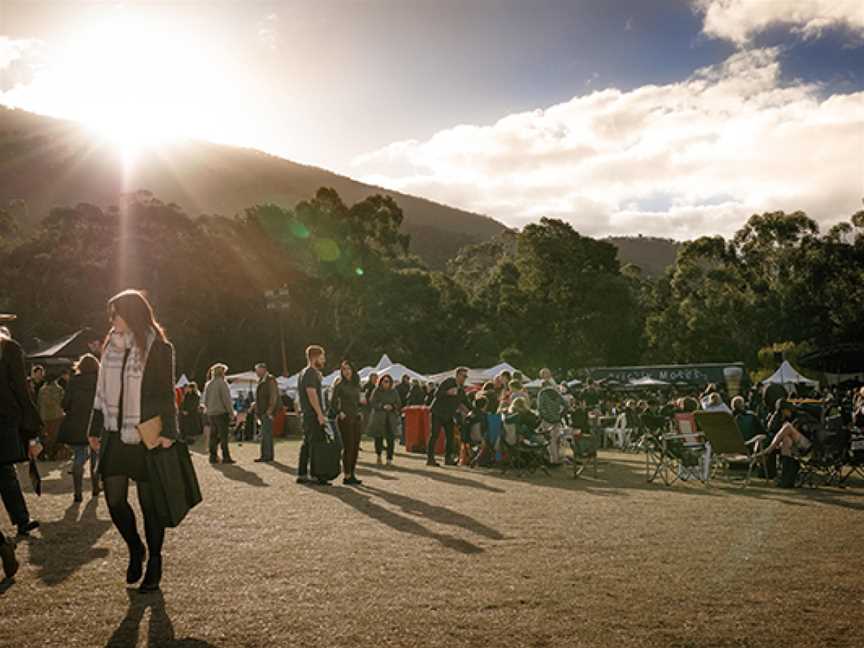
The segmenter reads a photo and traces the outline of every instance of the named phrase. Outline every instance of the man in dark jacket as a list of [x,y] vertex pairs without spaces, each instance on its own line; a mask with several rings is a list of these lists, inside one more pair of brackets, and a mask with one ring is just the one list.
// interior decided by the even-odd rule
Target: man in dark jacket
[[254,367],[259,380],[256,390],[255,410],[261,425],[260,431],[261,435],[260,456],[254,462],[274,462],[273,420],[276,415],[277,409],[281,403],[279,396],[278,387],[275,379],[264,363],[259,363]]
[[17,526],[18,535],[26,535],[39,526],[38,521],[32,521],[13,465],[38,456],[43,449],[37,436],[43,425],[28,388],[23,349],[13,339],[3,324],[16,319],[10,315],[0,315],[0,495],[12,522]]
[[438,387],[431,408],[431,434],[427,450],[427,465],[435,467],[440,466],[435,460],[435,451],[440,431],[443,427],[445,435],[445,464],[452,465],[456,463],[453,450],[453,435],[455,418],[460,406],[468,407],[468,401],[463,387],[468,375],[468,368],[461,367],[457,369],[455,377],[446,378]]

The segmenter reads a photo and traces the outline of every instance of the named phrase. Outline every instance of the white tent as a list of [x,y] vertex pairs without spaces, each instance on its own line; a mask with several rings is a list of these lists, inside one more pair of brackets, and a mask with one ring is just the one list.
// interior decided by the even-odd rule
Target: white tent
[[257,374],[253,370],[226,376],[232,398],[236,398],[248,392],[254,392],[259,381]]
[[665,381],[653,378],[649,376],[644,376],[640,378],[630,380],[628,385],[635,387],[657,387],[668,386],[671,384]]
[[175,386],[175,388],[185,388],[190,382],[187,377],[185,373],[181,375]]
[[395,363],[378,371],[379,375],[389,375],[397,385],[402,380],[405,375],[409,376],[411,380],[417,380],[424,384],[429,380],[426,376],[408,368],[401,364]]
[[[468,384],[480,384],[494,380],[495,377],[504,371],[509,371],[511,375],[520,370],[505,362],[488,368],[470,369],[468,375],[466,382]],[[439,383],[447,378],[455,376],[456,369],[454,369],[428,376],[428,380],[435,383]]]
[[782,364],[774,374],[762,382],[762,384],[779,384],[785,386],[789,386],[799,384],[803,384],[813,386],[818,386],[819,382],[806,377],[799,373],[788,361],[784,360]]

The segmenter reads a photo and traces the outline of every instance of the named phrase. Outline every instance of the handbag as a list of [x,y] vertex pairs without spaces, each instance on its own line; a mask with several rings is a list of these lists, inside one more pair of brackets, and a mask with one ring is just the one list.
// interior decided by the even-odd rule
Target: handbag
[[203,500],[201,490],[187,446],[181,442],[174,442],[170,448],[159,447],[146,452],[146,463],[154,497],[154,507],[165,527],[175,527],[179,525],[191,509]]

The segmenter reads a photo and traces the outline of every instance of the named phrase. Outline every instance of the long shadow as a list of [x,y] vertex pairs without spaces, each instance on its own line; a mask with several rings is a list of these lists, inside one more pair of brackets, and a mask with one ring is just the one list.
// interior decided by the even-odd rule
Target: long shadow
[[235,464],[210,464],[211,468],[220,472],[227,478],[255,487],[267,487],[269,486],[260,476],[253,472],[247,470]]
[[111,520],[102,520],[97,517],[98,499],[93,497],[87,503],[78,519],[81,504],[73,504],[68,507],[60,520],[41,523],[41,538],[31,538],[29,542],[30,550],[29,562],[38,568],[38,577],[48,586],[58,585],[85,565],[93,561],[105,558],[109,553],[108,548],[97,548],[93,545],[112,527]]
[[469,516],[444,507],[435,505],[403,495],[370,486],[362,485],[359,490],[370,493],[391,504],[400,508],[406,513],[414,516],[426,518],[440,524],[457,526],[493,540],[501,540],[505,539],[503,535],[493,528],[487,526]]
[[216,648],[207,641],[192,638],[176,639],[173,625],[166,611],[164,598],[161,592],[149,594],[140,594],[130,588],[127,592],[130,602],[125,616],[106,644],[104,648],[133,648],[138,645],[140,629],[146,609],[150,609],[150,615],[148,627],[147,648]]
[[434,540],[449,549],[468,555],[474,555],[484,552],[482,548],[466,540],[449,535],[434,532],[413,520],[389,510],[374,502],[370,496],[357,490],[342,488],[327,488],[316,491],[334,497],[363,514],[399,532]]
[[389,474],[376,470],[366,467],[370,464],[364,464],[363,470],[359,474],[360,477],[371,476],[380,479],[384,481],[399,481],[399,478]]
[[[449,471],[441,468],[426,468],[422,469],[410,468],[399,465],[394,465],[387,470],[394,472],[398,472],[422,476],[438,482],[446,483],[450,485],[472,488],[494,493],[505,493],[505,490],[482,483],[474,480],[456,476]],[[365,468],[374,467],[378,465],[366,462],[358,462],[359,465]]]
[[289,466],[280,462],[274,461],[269,463],[269,466],[283,473],[293,476],[297,477],[297,469]]

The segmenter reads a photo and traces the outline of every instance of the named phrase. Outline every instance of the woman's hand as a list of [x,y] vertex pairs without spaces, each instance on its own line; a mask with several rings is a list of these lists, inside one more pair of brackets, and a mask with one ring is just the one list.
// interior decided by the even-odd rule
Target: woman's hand
[[100,437],[90,436],[88,440],[90,448],[95,452],[99,452],[101,444]]
[[157,441],[159,446],[163,448],[169,448],[174,444],[174,440],[169,438],[160,436]]
[[344,420],[347,418],[347,414],[346,414],[343,412],[338,415],[338,419],[340,420]]

